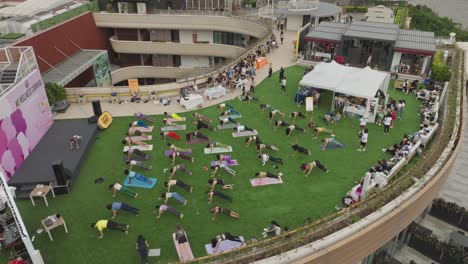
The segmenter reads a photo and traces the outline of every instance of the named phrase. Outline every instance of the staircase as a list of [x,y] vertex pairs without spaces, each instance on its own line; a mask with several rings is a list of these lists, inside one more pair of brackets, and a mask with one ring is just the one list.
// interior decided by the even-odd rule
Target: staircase
[[18,65],[17,63],[13,63],[15,64],[11,64],[4,68],[0,73],[0,84],[11,84],[15,82],[16,80],[16,76]]

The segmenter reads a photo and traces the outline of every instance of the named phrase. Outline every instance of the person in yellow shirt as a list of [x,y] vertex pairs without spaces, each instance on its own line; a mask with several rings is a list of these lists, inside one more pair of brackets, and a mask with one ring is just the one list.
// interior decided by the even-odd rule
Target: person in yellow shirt
[[115,230],[123,232],[128,235],[128,231],[129,225],[121,224],[113,221],[107,220],[100,220],[95,223],[92,223],[91,226],[93,228],[97,228],[100,234],[99,239],[101,239],[105,236],[104,235],[103,233],[104,229],[108,228],[111,230]]

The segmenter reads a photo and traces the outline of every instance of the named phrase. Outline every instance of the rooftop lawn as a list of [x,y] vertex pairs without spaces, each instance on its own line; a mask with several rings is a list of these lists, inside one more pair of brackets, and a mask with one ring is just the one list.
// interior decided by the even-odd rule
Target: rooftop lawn
[[[312,131],[300,132],[295,131],[293,136],[287,138],[283,129],[273,132],[273,125],[268,122],[268,112],[259,112],[259,103],[248,104],[237,100],[228,101],[242,116],[241,122],[250,127],[256,128],[264,143],[278,145],[280,152],[266,151],[272,156],[284,158],[285,164],[278,169],[272,168],[272,162],[262,168],[253,144],[248,148],[243,145],[244,138],[232,138],[231,130],[201,131],[215,140],[233,146],[232,157],[238,160],[240,166],[233,167],[238,173],[235,178],[223,171],[218,176],[235,185],[234,190],[222,191],[234,198],[233,204],[214,198],[213,204],[209,205],[205,193],[208,187],[209,172],[203,170],[216,155],[203,155],[204,145],[189,145],[169,139],[179,147],[193,148],[195,163],[183,162],[194,173],[191,177],[178,172],[175,177],[195,187],[194,193],[189,193],[178,188],[172,189],[190,201],[185,207],[174,201],[169,201],[170,205],[174,206],[184,213],[185,217],[182,221],[167,213],[157,220],[153,207],[161,203],[160,195],[165,189],[163,183],[169,176],[163,174],[163,169],[170,167],[170,160],[162,154],[167,148],[158,135],[162,117],[158,116],[157,127],[154,132],[152,170],[142,172],[147,176],[156,177],[160,180],[154,189],[136,189],[140,195],[134,199],[121,195],[113,199],[107,187],[111,183],[123,181],[125,165],[122,161],[122,139],[133,117],[115,118],[110,128],[99,133],[70,195],[50,198],[48,209],[40,200],[34,208],[29,200],[19,201],[18,204],[31,237],[36,235],[34,245],[40,250],[46,263],[138,263],[139,257],[135,249],[135,242],[138,234],[144,235],[152,248],[161,248],[161,257],[149,258],[153,263],[179,260],[171,236],[177,224],[181,225],[187,232],[194,255],[200,257],[206,254],[204,246],[216,235],[225,232],[243,236],[247,239],[255,238],[260,239],[262,230],[272,219],[291,229],[303,225],[307,218],[317,219],[333,213],[335,205],[340,205],[342,196],[363,176],[365,171],[379,159],[390,157],[381,149],[400,141],[403,135],[417,130],[419,122],[416,112],[419,106],[414,96],[407,96],[390,88],[392,98],[407,100],[404,119],[397,121],[389,136],[383,136],[383,126],[369,125],[369,141],[367,151],[362,153],[355,150],[359,147],[358,133],[359,121],[348,117],[328,127],[335,131],[337,140],[347,145],[346,149],[319,151],[321,139],[313,139]],[[299,82],[303,75],[304,68],[295,66],[285,69],[288,80],[287,94],[281,94],[277,73],[257,86],[255,95],[260,98],[260,102],[271,104],[287,114],[293,111],[305,111],[304,106],[298,107],[293,100]],[[106,229],[104,239],[98,240],[98,230],[90,228],[89,224],[98,220],[110,218],[111,212],[106,209],[105,204],[120,200],[143,210],[139,217],[121,211],[115,221],[131,225],[129,235]],[[53,230],[54,243],[50,241],[47,234],[36,234],[41,219],[56,212],[64,216],[70,233],[66,234],[63,228]],[[249,179],[254,177],[255,172],[263,170],[275,173],[283,172],[284,184],[252,188]],[[220,215],[213,222],[210,217],[209,208],[216,205],[226,207],[238,212],[242,218],[235,219]],[[319,160],[331,170],[327,175],[317,167],[307,179],[299,168],[300,164],[315,160]],[[318,109],[313,112],[314,121],[324,126],[319,117],[330,110],[331,93],[324,92]],[[292,155],[291,146],[296,141],[313,151],[311,156],[300,154]],[[218,121],[218,111],[215,106],[196,111]],[[191,116],[188,123],[188,133],[195,130]],[[296,123],[305,128],[308,120],[299,118]],[[104,184],[95,184],[94,180],[99,177],[105,177]],[[189,112],[180,115],[189,117]]]

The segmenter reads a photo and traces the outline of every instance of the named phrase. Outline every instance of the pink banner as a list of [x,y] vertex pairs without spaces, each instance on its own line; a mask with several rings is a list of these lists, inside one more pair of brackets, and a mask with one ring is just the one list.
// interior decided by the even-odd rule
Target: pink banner
[[53,119],[43,82],[39,71],[35,70],[0,97],[0,171],[3,171],[6,176],[8,181],[45,134],[53,123]]

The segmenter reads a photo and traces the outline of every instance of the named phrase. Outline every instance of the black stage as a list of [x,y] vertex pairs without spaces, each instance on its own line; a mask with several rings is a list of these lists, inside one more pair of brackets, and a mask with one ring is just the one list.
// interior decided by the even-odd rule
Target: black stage
[[[76,120],[56,120],[52,126],[9,181],[9,185],[17,187],[18,197],[23,198],[28,198],[29,192],[38,184],[44,184],[55,183],[56,181],[52,165],[53,161],[62,160],[66,172],[71,176],[70,185],[72,185],[73,181],[78,177],[82,163],[85,159],[89,150],[93,144],[98,131],[97,124],[89,124],[86,118]],[[79,149],[70,150],[69,140],[74,135],[78,135],[83,137],[81,144]]]

